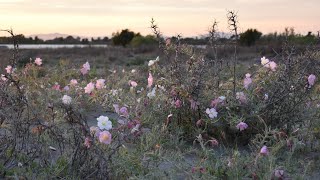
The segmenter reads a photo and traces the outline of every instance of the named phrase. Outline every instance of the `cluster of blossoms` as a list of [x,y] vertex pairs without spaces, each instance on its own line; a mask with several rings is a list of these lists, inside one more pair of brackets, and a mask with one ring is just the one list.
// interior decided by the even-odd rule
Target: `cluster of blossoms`
[[277,65],[274,61],[270,61],[270,60],[264,57],[261,58],[261,63],[264,67],[268,68],[273,71],[275,71],[277,67]]
[[[91,128],[90,126],[90,131],[91,135],[97,138],[100,143],[105,144],[110,144],[112,140],[112,134],[108,131],[112,129],[112,123],[107,116],[101,116],[97,118],[98,124],[97,122],[98,127],[92,126]],[[91,144],[91,140],[88,136],[85,140],[84,145],[88,148],[90,148]]]
[[[14,69],[11,65],[8,65],[5,69],[7,74],[11,74],[15,71],[15,67]],[[37,57],[34,62],[36,65],[41,66],[42,64],[42,59]],[[4,78],[4,75],[0,75],[3,76]]]

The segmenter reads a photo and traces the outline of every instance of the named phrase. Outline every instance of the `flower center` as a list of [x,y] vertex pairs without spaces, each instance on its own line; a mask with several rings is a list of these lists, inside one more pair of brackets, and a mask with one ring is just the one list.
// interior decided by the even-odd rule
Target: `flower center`
[[109,135],[108,134],[105,134],[101,135],[101,140],[103,141],[107,141],[109,139]]

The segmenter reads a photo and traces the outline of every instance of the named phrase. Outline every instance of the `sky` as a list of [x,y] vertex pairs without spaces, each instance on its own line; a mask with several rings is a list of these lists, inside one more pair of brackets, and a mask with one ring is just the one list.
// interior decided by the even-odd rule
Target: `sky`
[[309,30],[315,33],[320,30],[320,0],[209,0],[162,0],[158,1],[152,0],[0,0],[0,29],[5,29],[12,28],[16,34],[23,34],[27,35],[53,33],[59,33],[91,37],[94,36],[111,36],[113,32],[119,31],[126,28],[144,34],[151,34],[150,23],[151,18],[154,18],[162,33],[167,36],[180,34],[183,36],[196,36],[205,34],[215,19],[218,21],[218,31],[229,32],[226,16],[228,10],[235,10],[238,14],[240,32],[244,32],[247,28],[255,28],[264,33],[268,33],[276,31],[281,32],[287,27],[294,27],[296,32],[306,34]]

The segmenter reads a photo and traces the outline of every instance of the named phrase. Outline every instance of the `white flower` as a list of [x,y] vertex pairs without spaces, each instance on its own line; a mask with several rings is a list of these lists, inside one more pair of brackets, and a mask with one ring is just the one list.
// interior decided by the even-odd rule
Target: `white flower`
[[71,104],[72,98],[70,96],[66,95],[64,95],[62,99],[62,102],[67,105]]
[[227,98],[225,96],[221,96],[218,98],[222,101],[223,101]]
[[98,122],[98,126],[101,130],[105,129],[108,130],[112,129],[112,123],[107,116],[99,116],[101,117],[97,118]]
[[150,60],[149,59],[148,66],[152,66],[153,65],[157,62],[159,61],[159,56],[154,60]]
[[213,119],[216,117],[217,117],[218,114],[216,110],[214,109],[216,108],[210,108],[212,109],[207,108],[206,111],[206,112],[212,120]]
[[7,82],[7,79],[4,74],[1,74],[1,80],[5,82],[6,80]]
[[131,72],[131,73],[135,73],[136,71],[136,69],[132,69]]
[[270,63],[269,59],[267,59],[264,57],[262,57],[261,60],[261,64],[266,67],[270,66],[269,65],[269,61]]
[[165,87],[160,85],[157,85],[155,86],[165,92],[166,91]]
[[148,93],[147,96],[148,97],[151,99],[153,97],[155,97],[156,90],[155,92],[156,88],[154,87],[151,92]]

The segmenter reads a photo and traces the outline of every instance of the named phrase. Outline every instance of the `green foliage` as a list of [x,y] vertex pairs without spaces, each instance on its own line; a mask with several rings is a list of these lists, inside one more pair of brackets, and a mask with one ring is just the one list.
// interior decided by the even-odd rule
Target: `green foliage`
[[138,47],[143,45],[145,46],[157,44],[157,41],[155,37],[151,35],[146,35],[148,36],[135,36],[132,40],[130,44],[134,47]]
[[258,31],[255,29],[249,29],[244,32],[245,33],[240,34],[240,43],[243,45],[250,46],[254,45],[257,40],[259,40],[262,34],[262,33]]

